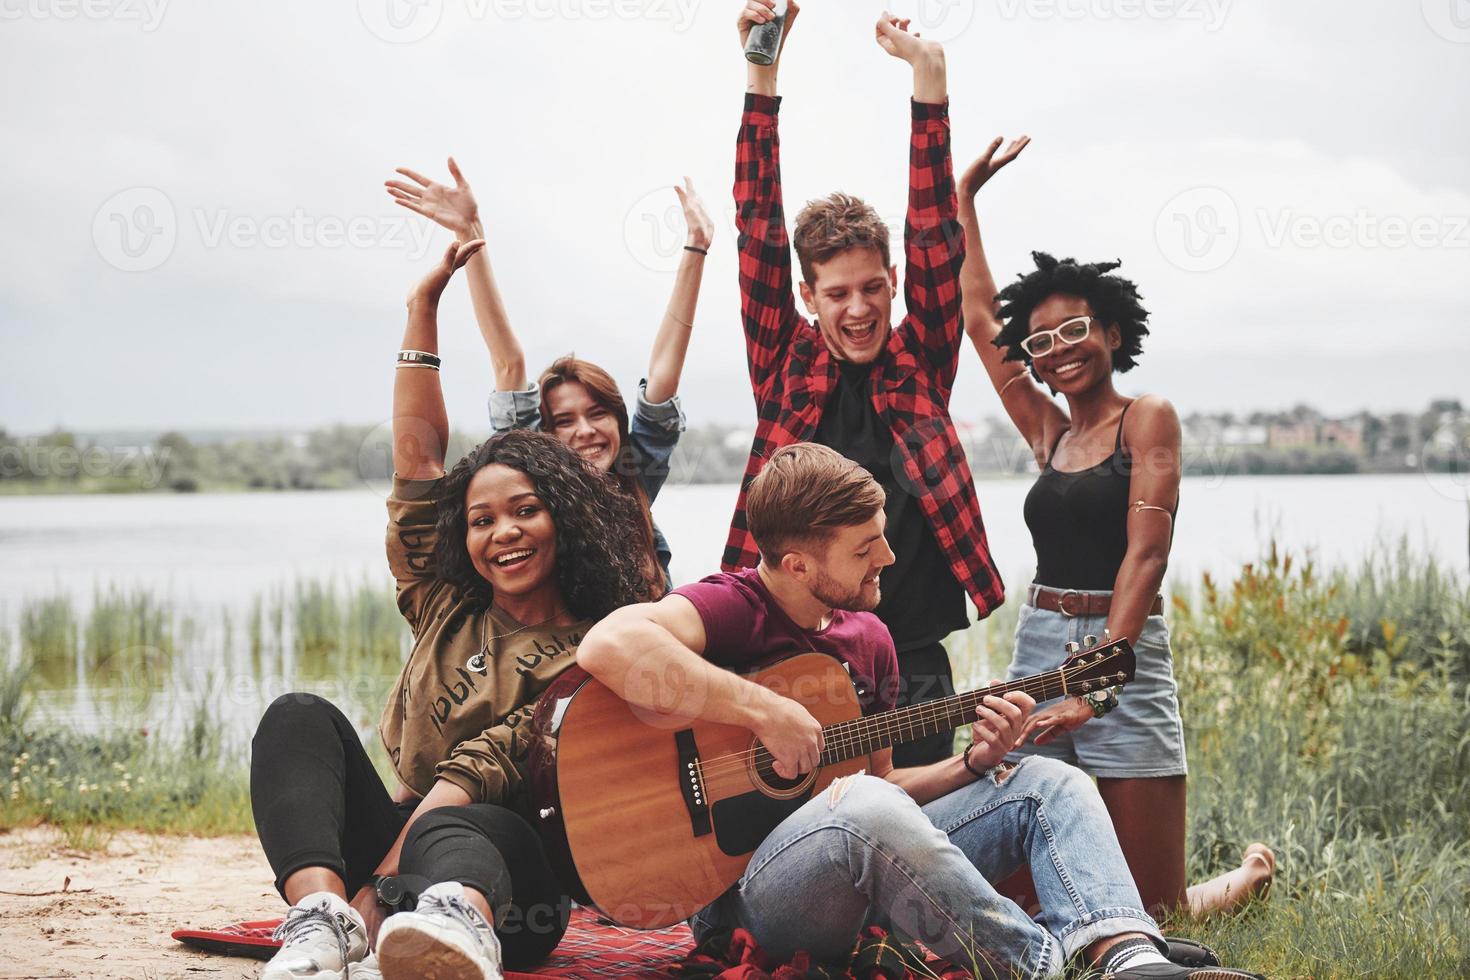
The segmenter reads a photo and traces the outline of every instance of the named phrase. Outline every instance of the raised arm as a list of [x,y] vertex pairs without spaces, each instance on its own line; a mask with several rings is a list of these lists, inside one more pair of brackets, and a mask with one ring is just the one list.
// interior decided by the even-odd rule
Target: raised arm
[[1064,412],[1031,378],[1029,369],[1022,363],[1005,360],[1005,350],[994,345],[1002,327],[996,315],[996,285],[984,251],[975,199],[980,189],[1000,170],[1017,157],[1029,143],[1029,136],[1012,141],[998,156],[1003,140],[997,137],[986,150],[963,174],[960,181],[958,212],[967,242],[967,251],[960,276],[964,326],[1009,417],[1040,461],[1053,445],[1069,422]]
[[707,252],[713,237],[714,225],[689,178],[685,176],[683,187],[675,187],[686,225],[686,244],[675,279],[672,295],[655,339],[650,359],[644,396],[651,403],[665,402],[677,393],[693,326]]
[[[802,321],[795,304],[790,249],[782,201],[779,160],[777,76],[781,53],[768,68],[747,64],[747,91],[738,142],[734,191],[737,225],[742,319],[745,331],[749,372],[753,387],[758,394],[773,376]],[[747,0],[737,23],[742,51],[751,27],[774,19],[774,0]],[[799,4],[788,2],[783,50],[799,10]]]
[[[395,376],[393,402],[393,461],[395,474],[406,480],[433,480],[444,475],[445,448],[449,438],[449,428],[437,366],[431,367],[417,361],[399,361]],[[401,349],[438,356],[437,313],[439,300],[452,275],[485,245],[483,239],[466,243],[454,242],[431,272],[417,285],[408,298],[408,320]]]
[[[527,387],[524,353],[512,328],[486,252],[482,249],[471,258],[466,273],[477,323],[491,358],[496,391],[520,391]],[[448,169],[455,183],[453,187],[438,183],[409,168],[397,168],[397,172],[413,182],[390,180],[384,183],[396,203],[430,219],[449,230],[462,242],[485,238],[474,195],[452,156],[448,161]]]
[[884,51],[912,66],[913,82],[909,199],[904,234],[906,264],[905,297],[908,314],[907,326],[944,390],[950,389],[957,369],[961,325],[958,277],[965,250],[965,238],[957,220],[947,100],[947,74],[944,50],[939,43],[908,33],[909,20],[883,16],[876,24],[876,41]]

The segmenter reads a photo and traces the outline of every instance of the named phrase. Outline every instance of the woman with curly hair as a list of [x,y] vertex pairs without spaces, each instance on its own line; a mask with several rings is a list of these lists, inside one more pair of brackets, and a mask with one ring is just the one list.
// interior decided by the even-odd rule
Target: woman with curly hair
[[1268,887],[1275,860],[1268,847],[1251,844],[1239,869],[1186,890],[1185,847],[1186,758],[1161,591],[1179,502],[1181,427],[1173,406],[1159,395],[1125,396],[1114,387],[1114,375],[1131,370],[1141,352],[1149,315],[1133,282],[1112,273],[1120,262],[1084,263],[1033,252],[1035,269],[998,293],[984,254],[974,198],[983,185],[1027,146],[1024,136],[999,153],[999,139],[962,175],[959,201],[969,249],[961,277],[965,326],[1008,415],[1034,453],[1041,473],[1025,501],[1024,514],[1037,552],[1037,572],[1020,613],[1011,679],[1055,668],[1066,648],[1091,636],[1129,639],[1137,658],[1136,679],[1123,691],[1066,699],[1034,715],[1014,754],[1043,754],[1072,763],[1095,777],[1146,908],[1187,906],[1196,914],[1239,906]]
[[[614,379],[598,365],[571,355],[556,359],[528,388],[524,356],[499,293],[487,256],[480,254],[470,262],[466,274],[479,327],[491,357],[497,386],[490,396],[490,420],[495,432],[527,427],[549,432],[576,452],[596,471],[612,473],[625,493],[637,499],[645,516],[638,542],[655,598],[670,586],[671,550],[648,510],[668,476],[670,459],[686,424],[677,393],[694,320],[704,265],[713,234],[713,223],[688,177],[674,189],[686,220],[686,241],[670,299],[653,344],[646,380],[640,382],[632,415]],[[396,203],[432,220],[464,239],[483,237],[476,198],[452,157],[447,165],[455,186],[438,183],[409,168],[396,170],[408,180],[390,180],[385,183]]]
[[412,650],[382,714],[378,729],[401,788],[395,795],[385,788],[349,720],[332,704],[314,695],[286,694],[267,709],[253,742],[251,793],[256,825],[280,892],[291,907],[277,935],[284,945],[262,974],[265,979],[450,977],[499,980],[502,960],[513,967],[534,963],[555,948],[566,927],[569,904],[525,815],[523,730],[541,692],[571,663],[586,629],[616,607],[648,597],[639,555],[608,543],[637,539],[639,505],[555,438],[520,430],[493,436],[445,473],[443,449],[450,433],[438,377],[436,306],[450,278],[484,243],[454,244],[412,295],[394,389],[393,491],[388,501],[387,557],[397,583],[397,603],[413,634]]

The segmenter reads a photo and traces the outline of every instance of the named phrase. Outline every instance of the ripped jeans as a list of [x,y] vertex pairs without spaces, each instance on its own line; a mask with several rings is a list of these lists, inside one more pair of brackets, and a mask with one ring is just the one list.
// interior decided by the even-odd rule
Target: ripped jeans
[[[1045,758],[1028,758],[1003,776],[988,776],[921,807],[895,785],[870,775],[856,776],[834,805],[830,791],[821,793],[780,824],[758,848],[741,880],[691,921],[698,939],[717,929],[745,927],[765,950],[783,960],[804,948],[819,962],[844,962],[863,926],[872,923],[921,942],[937,954],[980,975],[1045,977],[1060,976],[1067,961],[1097,940],[1127,932],[1143,933],[1163,947],[1157,924],[1145,913],[1101,799],[1089,778],[1071,766]],[[991,886],[1028,861],[1042,910],[1035,921]]]

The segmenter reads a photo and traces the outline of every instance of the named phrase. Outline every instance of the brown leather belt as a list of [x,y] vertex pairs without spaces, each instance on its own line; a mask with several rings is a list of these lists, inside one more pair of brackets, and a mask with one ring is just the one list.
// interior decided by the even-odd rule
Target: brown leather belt
[[[1026,602],[1038,608],[1060,612],[1067,617],[1088,616],[1103,616],[1109,613],[1113,597],[1111,593],[1099,594],[1082,593],[1075,590],[1058,590],[1032,584],[1028,589]],[[1156,595],[1149,609],[1149,615],[1161,615],[1163,610],[1163,598]]]

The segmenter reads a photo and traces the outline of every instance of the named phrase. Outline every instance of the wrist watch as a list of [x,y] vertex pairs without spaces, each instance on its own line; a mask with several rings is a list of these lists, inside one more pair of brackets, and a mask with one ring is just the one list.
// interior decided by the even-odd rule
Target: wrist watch
[[1091,709],[1095,718],[1102,718],[1119,704],[1118,693],[1118,688],[1114,686],[1100,690],[1088,692],[1080,696]]
[[381,875],[372,879],[378,903],[396,912],[415,909],[417,896],[409,890],[407,882],[401,876]]

